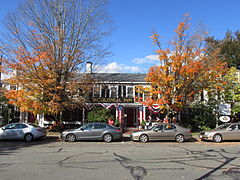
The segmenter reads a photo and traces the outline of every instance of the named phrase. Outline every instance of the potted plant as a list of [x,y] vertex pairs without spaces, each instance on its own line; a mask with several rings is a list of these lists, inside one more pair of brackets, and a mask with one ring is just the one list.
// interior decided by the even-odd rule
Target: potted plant
[[145,129],[146,123],[147,122],[143,120],[142,119],[141,124],[142,129]]

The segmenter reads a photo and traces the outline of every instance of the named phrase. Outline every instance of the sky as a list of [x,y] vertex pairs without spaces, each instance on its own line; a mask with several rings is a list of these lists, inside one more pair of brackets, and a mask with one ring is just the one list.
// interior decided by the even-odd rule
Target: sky
[[[193,28],[198,24],[203,24],[208,28],[209,36],[213,36],[218,39],[222,39],[224,36],[227,30],[236,31],[240,29],[240,0],[109,0],[108,8],[107,10],[113,22],[114,29],[110,37],[111,51],[113,55],[111,57],[104,59],[105,65],[101,68],[101,72],[106,72],[110,73],[114,72],[135,73],[146,73],[149,68],[154,65],[159,63],[158,59],[153,51],[157,49],[153,44],[150,37],[153,32],[157,32],[161,37],[162,41],[166,44],[174,38],[174,31],[184,14],[188,13],[192,17],[191,24]],[[7,13],[15,9],[18,3],[24,0],[1,0],[0,13],[0,24]]]

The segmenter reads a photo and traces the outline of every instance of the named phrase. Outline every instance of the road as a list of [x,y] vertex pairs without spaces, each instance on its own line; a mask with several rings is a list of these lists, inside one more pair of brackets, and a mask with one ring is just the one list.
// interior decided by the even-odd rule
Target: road
[[126,139],[122,141],[107,143],[95,141],[87,142],[82,141],[71,143],[60,141],[55,137],[46,137],[48,138],[28,143],[21,141],[0,141],[0,180],[83,180],[164,180],[168,179],[171,180],[216,179],[240,179],[240,142],[228,142],[218,143],[195,141],[182,143],[170,142],[154,142],[146,143],[132,142]]

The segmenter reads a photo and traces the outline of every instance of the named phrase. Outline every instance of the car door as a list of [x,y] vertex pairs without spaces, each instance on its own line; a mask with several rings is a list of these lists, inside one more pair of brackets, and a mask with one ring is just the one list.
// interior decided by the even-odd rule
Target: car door
[[6,125],[3,129],[3,131],[2,135],[3,139],[17,139],[17,137],[16,124],[8,124],[10,125]]
[[163,132],[162,135],[164,140],[173,140],[175,139],[176,129],[175,125],[173,124],[164,124],[163,128]]
[[163,125],[161,124],[162,125],[158,125],[155,127],[150,131],[149,131],[148,135],[151,141],[152,140],[163,140]]
[[15,138],[18,139],[23,139],[25,134],[24,131],[25,128],[28,128],[28,126],[24,124],[16,124],[13,130],[15,135]]
[[83,126],[77,130],[76,130],[75,134],[77,139],[80,140],[89,139],[93,138],[93,132],[92,132],[94,124],[87,124]]
[[102,124],[94,124],[93,133],[94,138],[98,139],[102,138],[103,133],[106,128],[106,125]]
[[239,140],[239,128],[238,124],[233,124],[227,128],[223,134],[223,139],[226,140]]

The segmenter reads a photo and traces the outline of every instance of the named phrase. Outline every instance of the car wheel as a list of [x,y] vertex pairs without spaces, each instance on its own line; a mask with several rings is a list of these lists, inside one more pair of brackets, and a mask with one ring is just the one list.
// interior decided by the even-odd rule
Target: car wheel
[[24,140],[27,142],[31,142],[33,139],[33,135],[31,134],[27,134],[24,136]]
[[220,143],[222,140],[222,136],[219,134],[215,134],[213,137],[213,141],[217,143]]
[[149,139],[147,135],[146,134],[142,134],[139,138],[140,142],[144,143],[148,142]]
[[178,134],[178,136],[177,134],[175,138],[176,142],[182,143],[183,141],[184,143],[184,136],[182,134]]
[[76,140],[76,136],[73,134],[67,134],[65,141],[72,142],[74,142]]
[[104,142],[111,142],[113,139],[111,134],[104,134],[103,138]]

